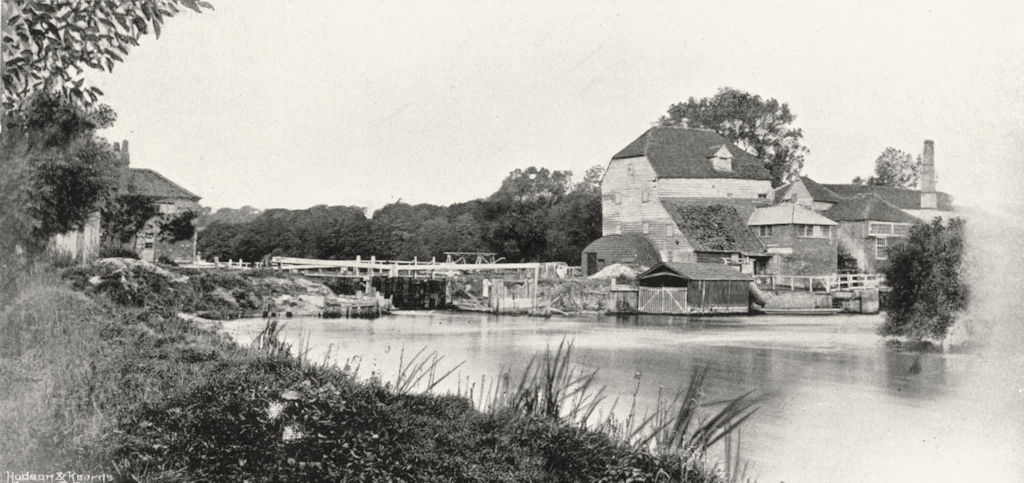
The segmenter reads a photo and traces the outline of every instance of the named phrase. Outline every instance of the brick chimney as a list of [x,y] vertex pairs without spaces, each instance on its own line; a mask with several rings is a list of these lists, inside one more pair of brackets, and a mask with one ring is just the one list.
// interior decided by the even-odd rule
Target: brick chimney
[[934,158],[934,141],[925,139],[924,143],[920,171],[921,209],[937,209],[936,180]]
[[123,195],[128,193],[130,156],[129,153],[129,143],[125,139],[122,143],[114,142],[113,149],[117,157],[116,164],[118,172],[118,193]]

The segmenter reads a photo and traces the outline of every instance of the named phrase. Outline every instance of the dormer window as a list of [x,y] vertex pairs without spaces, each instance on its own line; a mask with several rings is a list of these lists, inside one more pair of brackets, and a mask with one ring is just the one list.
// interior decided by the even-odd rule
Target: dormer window
[[712,166],[715,171],[730,172],[733,170],[733,157],[724,144],[715,149],[709,158],[711,160]]

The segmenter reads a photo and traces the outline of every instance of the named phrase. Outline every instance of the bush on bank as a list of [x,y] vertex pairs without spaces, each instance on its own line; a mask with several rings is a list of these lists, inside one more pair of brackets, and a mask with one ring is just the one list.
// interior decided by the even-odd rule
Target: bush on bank
[[142,267],[119,273],[125,281],[92,266],[65,271],[63,282],[51,273],[39,274],[0,315],[0,386],[11,390],[0,402],[0,467],[23,471],[49,472],[56,468],[108,473],[129,481],[336,481],[341,480],[468,481],[719,481],[719,477],[704,465],[631,447],[602,433],[552,419],[523,416],[508,410],[482,414],[463,397],[397,394],[377,382],[356,381],[349,373],[290,357],[286,351],[241,347],[215,331],[200,328],[174,314],[216,306],[207,296],[219,290],[241,289],[260,275],[238,279],[235,274],[213,272],[200,278],[190,273],[188,284],[167,282],[165,274]]
[[889,307],[885,323],[880,328],[880,334],[888,336],[905,336],[917,341],[928,338],[938,340],[943,339],[959,314],[967,307],[969,289],[964,277],[964,220],[955,217],[945,224],[938,218],[929,224],[918,224],[911,227],[908,238],[889,250],[889,264],[885,272],[887,284],[893,289],[889,296]]

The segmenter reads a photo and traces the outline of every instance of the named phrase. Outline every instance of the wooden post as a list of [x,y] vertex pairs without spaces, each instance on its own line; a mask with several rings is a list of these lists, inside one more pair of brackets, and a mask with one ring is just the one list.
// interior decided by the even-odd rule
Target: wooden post
[[533,307],[535,310],[538,306],[539,290],[539,278],[540,266],[538,265],[535,269],[534,273],[533,282]]

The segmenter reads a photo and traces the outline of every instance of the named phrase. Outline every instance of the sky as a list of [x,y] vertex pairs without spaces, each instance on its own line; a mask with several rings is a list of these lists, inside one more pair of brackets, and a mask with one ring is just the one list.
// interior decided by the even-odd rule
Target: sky
[[213,207],[304,208],[318,204],[366,206],[371,210],[391,202],[448,204],[490,195],[510,171],[532,165],[575,172],[578,180],[589,166],[607,163],[612,155],[644,132],[673,103],[713,95],[719,87],[730,86],[789,103],[810,150],[803,173],[821,182],[842,182],[872,173],[875,159],[888,145],[917,155],[925,139],[934,139],[938,187],[965,205],[1021,204],[1024,96],[1024,2],[729,2],[327,1],[211,0],[217,10],[200,14],[188,12],[168,20],[160,40],[148,36],[111,73],[90,75],[119,116],[117,125],[103,133],[110,141],[129,139],[133,166],[155,169],[202,197],[202,205]]

